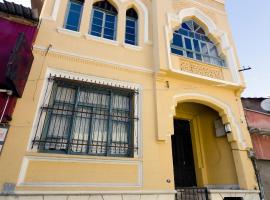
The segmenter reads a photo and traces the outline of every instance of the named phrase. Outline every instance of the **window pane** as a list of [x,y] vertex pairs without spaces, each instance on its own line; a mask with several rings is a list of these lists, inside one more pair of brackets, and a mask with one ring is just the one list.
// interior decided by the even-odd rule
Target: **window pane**
[[195,39],[201,40],[201,35],[196,33],[195,34]]
[[126,22],[126,26],[131,27],[135,27],[135,21],[133,20],[127,19]]
[[210,42],[209,46],[210,52],[210,56],[217,57],[218,57],[218,53],[216,47],[212,44]]
[[66,12],[68,12],[66,20],[65,28],[70,30],[77,31],[78,31],[79,27],[80,20],[82,8],[82,4],[77,3],[73,2],[70,2],[69,10]]
[[191,39],[187,38],[183,38],[185,39],[185,45],[186,49],[192,50],[192,48]]
[[128,124],[124,122],[115,121],[113,122],[112,133],[112,143],[110,151],[111,154],[116,155],[126,155],[128,152]]
[[69,13],[66,24],[66,28],[71,30],[78,31],[79,27],[80,15],[80,13],[76,13],[71,11],[70,13],[69,11]]
[[73,2],[71,2],[70,5],[70,10],[74,11],[75,12],[80,13],[81,12],[82,4]]
[[195,40],[194,38],[193,42],[195,51],[200,52],[200,48],[198,40]]
[[112,15],[106,14],[106,20],[105,18],[106,22],[108,22],[115,23],[116,19],[116,16]]
[[71,82],[58,81],[53,84],[51,98],[48,107],[42,110],[42,120],[41,127],[37,129],[42,131],[39,136],[35,138],[33,145],[37,145],[39,150],[56,153],[79,154],[89,154],[105,156],[113,155],[122,156],[131,156],[133,151],[133,143],[132,138],[133,131],[134,121],[133,112],[131,112],[132,94],[129,90],[114,89],[108,86],[100,86],[96,84],[83,84],[75,81]]
[[93,17],[96,18],[103,20],[103,17],[104,13],[100,11],[94,9],[93,12],[94,12]]
[[57,89],[55,99],[55,101],[59,101],[67,103],[73,103],[75,102],[75,98],[76,90],[77,89],[64,87],[62,86],[58,86]]
[[193,58],[193,53],[189,51],[185,52],[187,53],[187,57],[192,58]]
[[125,43],[129,44],[136,45],[137,41],[136,40],[136,36],[137,32],[136,27],[137,19],[135,19],[127,18],[126,21],[126,28],[125,39]]
[[90,128],[89,123],[90,125],[91,115],[91,109],[82,107],[79,107],[75,117],[73,130],[72,139],[72,145],[71,149],[73,152],[80,153],[87,153],[88,135],[89,137]]
[[196,59],[202,61],[202,58],[201,54],[196,54]]
[[103,35],[104,38],[113,40],[114,38],[114,30],[113,29],[105,28],[104,31],[104,37]]
[[174,49],[176,48],[171,48],[171,52],[175,54],[183,56],[183,51],[182,50]]
[[204,54],[208,55],[209,54],[208,50],[207,45],[206,43],[201,42],[201,48],[202,54]]
[[208,56],[203,56],[203,61],[209,63],[210,63],[210,57]]
[[91,144],[90,153],[95,154],[106,154],[107,150],[107,145],[108,129],[107,131],[108,125],[108,113],[105,111],[96,111],[97,113],[92,119],[92,123],[91,128],[92,126],[91,139]]
[[135,35],[135,28],[126,27],[126,33]]
[[134,35],[126,34],[126,38],[125,39],[126,43],[131,44],[135,44],[135,36]]
[[189,37],[194,38],[195,38],[194,32],[189,32]]
[[183,47],[182,36],[178,34],[175,33],[173,36],[173,45],[181,47]]
[[179,32],[181,34],[187,36],[189,35],[189,31],[188,31],[184,29],[180,29]]
[[98,18],[93,18],[92,23],[92,24],[100,26],[102,26],[103,20]]
[[102,27],[94,25],[92,25],[91,34],[91,35],[98,36],[100,37],[101,35]]
[[182,23],[182,28],[185,29],[190,30],[189,26],[185,23]]

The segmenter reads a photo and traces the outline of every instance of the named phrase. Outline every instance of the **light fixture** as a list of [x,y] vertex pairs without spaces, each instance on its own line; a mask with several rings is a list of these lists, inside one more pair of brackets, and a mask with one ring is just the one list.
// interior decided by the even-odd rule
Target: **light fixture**
[[227,134],[232,132],[231,126],[230,123],[225,123],[227,124],[224,124],[225,133]]

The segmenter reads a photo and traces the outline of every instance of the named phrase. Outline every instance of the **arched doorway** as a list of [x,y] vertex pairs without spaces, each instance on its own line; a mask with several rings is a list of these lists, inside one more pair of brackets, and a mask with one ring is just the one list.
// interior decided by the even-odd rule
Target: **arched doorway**
[[218,131],[215,123],[222,122],[219,112],[206,105],[189,101],[191,102],[186,102],[178,103],[175,109],[174,124],[174,134],[172,137],[172,150],[174,170],[175,188],[192,187],[205,187],[218,189],[225,188],[235,189],[239,188],[238,183],[236,170],[231,147],[225,134],[221,136],[217,136],[216,132]]

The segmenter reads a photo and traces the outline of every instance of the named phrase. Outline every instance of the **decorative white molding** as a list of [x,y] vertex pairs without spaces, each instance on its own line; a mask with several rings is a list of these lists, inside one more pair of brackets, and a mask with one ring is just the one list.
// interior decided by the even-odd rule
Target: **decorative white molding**
[[[88,56],[83,55],[72,52],[70,52],[58,49],[51,48],[50,51],[51,52],[57,54],[66,56],[70,57],[74,57],[87,61],[93,61],[98,63],[105,64],[112,66],[115,66],[124,69],[126,69],[138,72],[149,73],[154,73],[154,71],[150,69],[152,68],[151,66],[147,66],[143,67],[144,66],[138,66],[126,64],[108,60],[103,59],[94,57]],[[47,49],[47,47],[42,46],[34,45],[34,50],[40,50],[45,52]]]
[[49,194],[66,195],[74,194],[95,195],[129,195],[127,194],[133,195],[137,194],[148,195],[164,195],[168,194],[169,195],[173,195],[177,193],[177,191],[175,190],[126,190],[108,191],[72,191],[50,191],[28,191],[25,190],[21,191],[15,191],[14,194],[38,194],[45,195]]
[[[178,73],[187,75],[212,81],[215,81],[224,84],[238,86],[242,83],[241,82],[240,75],[239,75],[237,63],[233,48],[233,45],[230,44],[227,34],[221,30],[217,28],[217,27],[211,18],[209,17],[197,8],[188,8],[181,10],[177,15],[170,13],[167,14],[167,26],[165,26],[165,33],[167,45],[167,57],[168,65],[171,71]],[[175,69],[172,65],[171,59],[170,44],[170,40],[169,36],[172,35],[175,27],[172,26],[172,22],[177,22],[180,26],[183,21],[183,20],[188,17],[195,17],[201,21],[207,26],[209,34],[213,35],[216,38],[221,42],[221,47],[226,56],[227,63],[232,75],[233,81],[227,81],[216,79],[195,74],[187,72],[184,72],[178,69]]]
[[[58,14],[61,2],[61,0],[55,0],[54,3],[54,5],[50,16],[46,16],[40,17],[44,20],[52,21],[56,21],[57,19]],[[43,9],[45,6],[47,5],[43,6]],[[42,12],[42,15],[41,16],[44,14]]]
[[[123,160],[107,159],[108,160],[102,159],[96,159],[90,158],[90,159],[86,157],[85,159],[79,158],[71,158],[67,157],[63,158],[57,157],[31,156],[24,156],[17,184],[17,186],[21,186],[42,187],[142,187],[143,172],[142,169],[142,161]],[[29,161],[44,161],[51,162],[64,163],[62,162],[71,163],[75,163],[73,162],[82,163],[91,163],[110,164],[114,164],[119,165],[123,164],[128,165],[137,165],[138,172],[137,177],[137,183],[96,183],[66,182],[25,182],[25,177],[27,172],[28,164],[29,166]]]
[[[191,1],[196,5],[200,6],[213,11],[216,13],[224,15],[226,15],[225,9],[224,11],[213,7],[204,3],[200,2],[200,0],[189,0]],[[224,2],[223,5],[224,3],[225,5],[225,0],[213,0],[218,2],[220,3]]]
[[54,21],[56,21],[60,6],[61,2],[61,0],[55,0],[54,5],[51,16]]
[[142,49],[142,47],[141,46],[126,44],[128,43],[124,43],[123,46],[125,48],[137,51],[141,51]]
[[60,33],[73,36],[77,37],[81,37],[81,33],[76,31],[69,30],[61,27],[57,27],[57,31]]
[[222,4],[225,4],[225,0],[214,0]]
[[176,107],[178,103],[190,101],[191,102],[199,102],[208,106],[208,104],[212,104],[216,105],[216,108],[211,107],[221,114],[224,114],[217,110],[218,107],[223,112],[227,115],[227,116],[232,126],[235,127],[237,140],[241,145],[243,149],[247,149],[247,144],[245,140],[241,131],[240,125],[237,120],[230,106],[221,100],[216,98],[215,97],[200,93],[184,93],[182,94],[178,94],[173,97],[173,103],[172,105],[170,119],[171,117],[172,119],[175,114],[175,107]]
[[127,2],[132,3],[139,6],[143,11],[144,13],[144,42],[147,43],[149,39],[149,32],[148,28],[149,24],[149,16],[147,7],[139,0],[120,0],[121,2],[125,2],[129,1]]
[[100,42],[107,44],[114,45],[114,46],[118,46],[120,45],[118,41],[114,40],[110,40],[105,38],[94,36],[89,34],[85,34],[85,38],[89,40],[92,40]]
[[[91,157],[80,158],[82,157],[74,157],[74,155],[65,157],[39,156],[28,156],[24,157],[21,168],[18,180],[17,185],[22,186],[39,186],[48,187],[52,186],[59,187],[78,187],[82,186],[91,187],[141,187],[143,183],[143,172],[142,161],[137,158],[142,158],[143,154],[142,145],[142,124],[140,119],[137,123],[138,123],[138,129],[137,133],[138,139],[138,144],[134,144],[138,147],[138,153],[133,160],[129,158],[128,159],[122,158],[115,158],[111,159],[108,157],[102,159],[98,159]],[[103,163],[126,164],[138,164],[138,174],[137,178],[138,180],[136,184],[124,183],[84,183],[86,184],[80,183],[25,183],[24,181],[28,165],[30,160],[37,160],[57,162],[80,162]],[[27,152],[36,152],[31,149],[32,138],[34,137],[36,129],[37,129],[38,117],[40,110],[39,110],[45,98],[46,85],[48,84],[48,77],[51,75],[56,76],[67,77],[71,79],[80,80],[84,80],[85,82],[89,82],[93,81],[98,82],[114,85],[118,85],[125,88],[133,88],[139,90],[139,94],[138,99],[139,102],[135,103],[137,108],[135,110],[138,112],[137,115],[141,120],[142,116],[142,88],[140,84],[116,80],[109,79],[100,77],[91,76],[84,74],[77,73],[55,69],[53,68],[48,68],[46,74],[38,104],[36,110],[35,119],[32,128],[28,143]]]

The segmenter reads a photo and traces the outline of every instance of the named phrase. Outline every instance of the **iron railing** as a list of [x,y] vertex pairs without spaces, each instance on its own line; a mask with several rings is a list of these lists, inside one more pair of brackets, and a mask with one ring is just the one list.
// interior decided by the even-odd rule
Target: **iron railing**
[[132,157],[138,153],[138,132],[137,103],[137,91],[115,87],[77,81],[73,81],[56,78],[50,78],[48,86],[49,91],[45,96],[43,106],[41,106],[35,137],[33,138],[32,147],[41,152],[61,153],[70,154],[80,154],[106,156],[117,156]]
[[186,187],[184,188],[177,188],[176,200],[208,200],[208,192],[207,188],[193,187]]

